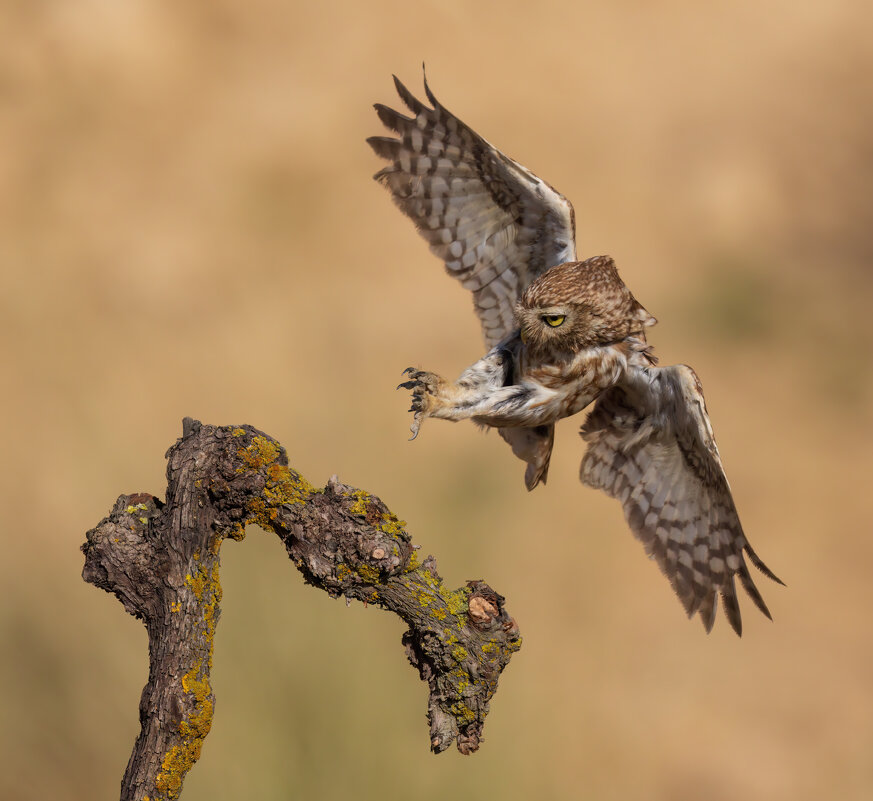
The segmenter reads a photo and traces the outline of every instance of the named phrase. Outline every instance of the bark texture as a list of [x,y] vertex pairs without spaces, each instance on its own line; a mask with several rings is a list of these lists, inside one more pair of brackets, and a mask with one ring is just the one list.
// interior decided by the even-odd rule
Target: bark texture
[[168,450],[168,484],[165,502],[149,494],[121,495],[109,515],[87,534],[83,579],[116,595],[128,612],[144,621],[149,637],[150,673],[140,704],[141,729],[122,781],[121,801],[178,798],[185,775],[196,761],[212,721],[214,698],[210,682],[213,637],[220,610],[219,549],[224,537],[242,539],[248,522],[277,533],[305,581],[335,597],[342,595],[393,611],[409,626],[403,638],[407,656],[429,688],[428,712],[431,750],[441,752],[454,742],[465,755],[479,748],[482,728],[499,676],[521,644],[518,627],[505,610],[502,597],[480,580],[451,591],[442,583],[432,556],[420,560],[403,523],[375,496],[332,479],[324,489],[316,489],[288,465],[285,450],[269,436],[249,426],[213,427],[185,418],[182,438]]

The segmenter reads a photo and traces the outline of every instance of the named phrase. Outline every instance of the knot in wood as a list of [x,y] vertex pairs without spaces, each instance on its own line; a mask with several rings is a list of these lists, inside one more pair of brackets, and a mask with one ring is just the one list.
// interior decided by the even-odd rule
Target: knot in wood
[[470,617],[477,622],[491,622],[499,613],[497,608],[490,602],[482,596],[474,596],[469,601],[468,607]]

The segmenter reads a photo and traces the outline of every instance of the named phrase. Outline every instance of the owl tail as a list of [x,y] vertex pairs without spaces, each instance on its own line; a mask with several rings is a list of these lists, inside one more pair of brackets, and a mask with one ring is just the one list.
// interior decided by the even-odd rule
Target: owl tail
[[541,482],[546,483],[554,438],[554,425],[542,425],[537,427],[525,428],[498,428],[499,434],[511,447],[514,454],[528,464],[525,474],[525,484],[529,492]]

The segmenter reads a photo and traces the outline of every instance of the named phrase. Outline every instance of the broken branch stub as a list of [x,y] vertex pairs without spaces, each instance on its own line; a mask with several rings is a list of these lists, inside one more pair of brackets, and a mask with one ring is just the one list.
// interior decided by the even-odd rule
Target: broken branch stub
[[223,538],[243,539],[246,524],[253,523],[278,535],[307,583],[327,591],[332,597],[345,596],[395,612],[409,625],[402,639],[409,659],[429,686],[428,715],[432,751],[441,752],[455,742],[462,753],[473,753],[479,746],[483,724],[500,674],[522,642],[516,623],[505,611],[502,597],[480,580],[457,590],[448,589],[437,572],[433,556],[420,561],[404,525],[377,497],[334,480],[317,490],[288,465],[285,451],[274,439],[250,426],[213,427],[185,418],[182,438],[168,450],[168,485],[165,503],[148,494],[120,496],[108,517],[87,533],[83,579],[117,596],[128,612],[144,621],[149,635],[150,673],[140,704],[141,729],[122,782],[122,799],[173,799],[179,795],[184,777],[197,759],[212,722],[214,698],[210,683],[213,638],[220,611],[219,550]]

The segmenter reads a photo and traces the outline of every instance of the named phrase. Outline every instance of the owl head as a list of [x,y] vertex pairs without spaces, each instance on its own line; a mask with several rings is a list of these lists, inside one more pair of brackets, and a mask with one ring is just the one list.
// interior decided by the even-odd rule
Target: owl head
[[585,261],[565,263],[551,268],[526,288],[514,312],[527,348],[545,355],[576,352],[585,348],[621,341],[629,336],[641,334],[644,328],[657,322],[635,299],[619,277],[613,259],[608,256],[599,256]]

